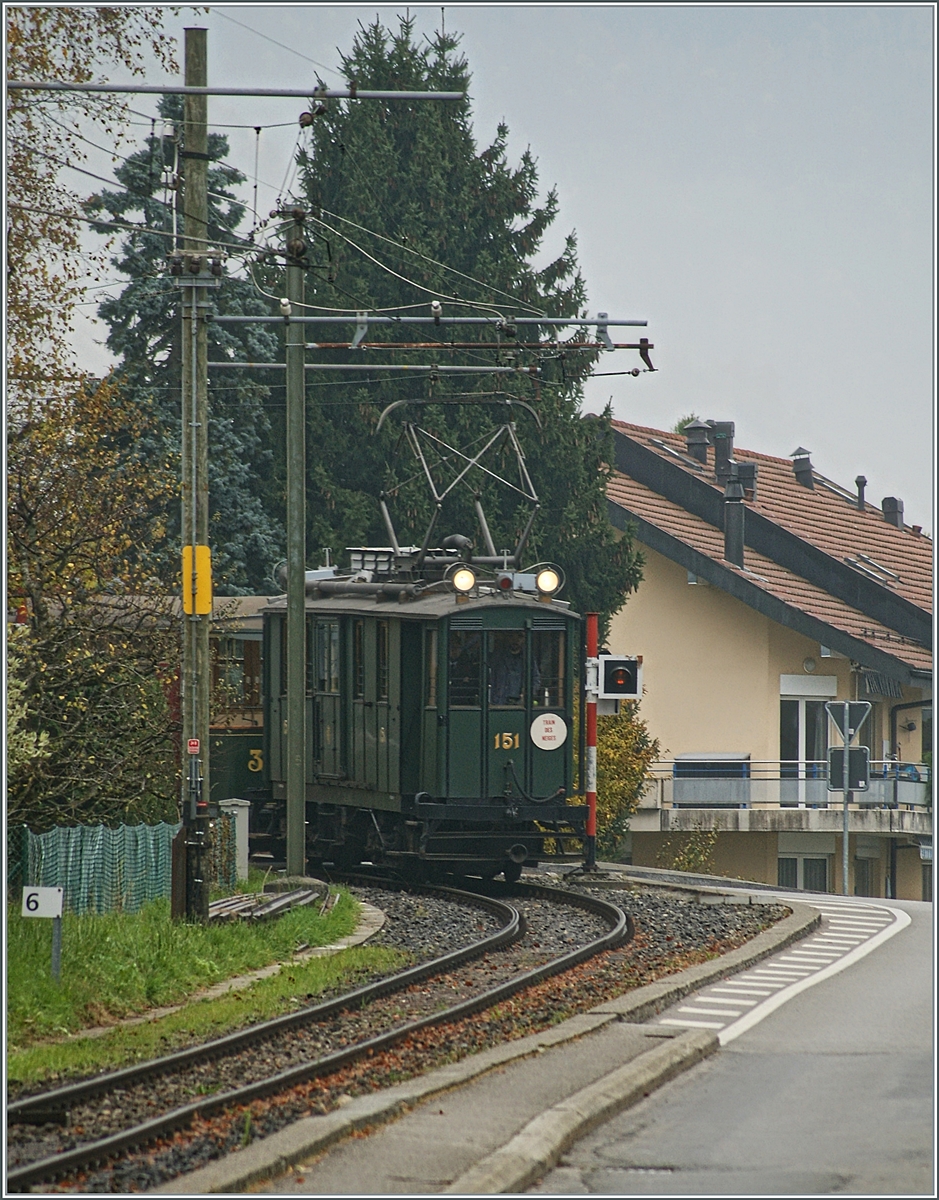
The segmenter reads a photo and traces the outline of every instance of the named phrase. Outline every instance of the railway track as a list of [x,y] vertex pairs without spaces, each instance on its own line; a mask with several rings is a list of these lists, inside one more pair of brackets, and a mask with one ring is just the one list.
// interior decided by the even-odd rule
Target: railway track
[[[500,921],[497,931],[467,946],[335,998],[162,1058],[15,1100],[8,1107],[8,1192],[20,1192],[105,1164],[116,1166],[130,1155],[198,1122],[333,1072],[387,1048],[430,1025],[456,1021],[495,1004],[532,985],[630,939],[634,930],[630,919],[616,905],[602,899],[538,885],[517,885],[500,898],[451,888],[412,889],[483,909]],[[566,940],[579,943],[560,954],[545,950],[537,938],[525,940],[527,923],[519,908],[537,909],[546,905],[578,910],[580,927]],[[217,1086],[223,1076],[240,1080],[237,1087]],[[539,912],[536,922],[545,927],[551,913]],[[468,964],[473,964],[474,979],[466,979]]]

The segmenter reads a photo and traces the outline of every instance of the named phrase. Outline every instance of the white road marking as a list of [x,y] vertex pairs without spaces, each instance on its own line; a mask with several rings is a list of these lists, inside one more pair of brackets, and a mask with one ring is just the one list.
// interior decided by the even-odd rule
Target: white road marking
[[[717,1029],[720,1045],[725,1045],[759,1022],[792,997],[852,965],[911,923],[911,918],[904,911],[885,905],[856,905],[826,898],[823,905],[815,905],[823,914],[823,925],[809,940],[780,953],[778,957],[766,960],[766,965],[752,967],[734,979],[729,979],[685,999],[686,1003],[670,1011],[700,1015],[706,1014],[731,1019],[720,1022],[674,1017],[659,1018],[660,1025]],[[742,1014],[732,1008],[708,1008],[707,1004],[744,1006],[750,1010]],[[746,995],[764,998],[759,1000],[745,999]],[[714,993],[724,993],[727,999]]]
[[752,1027],[794,996],[852,966],[885,942],[907,927],[911,922],[910,916],[902,910],[885,905],[879,910],[891,915],[893,920],[860,945],[850,950],[835,962],[823,967],[812,975],[796,982],[772,996],[725,1028],[718,1034],[721,1045],[725,1045]]
[[702,998],[709,1004],[736,1005],[742,1005],[748,1007],[754,1007],[758,1001],[748,1000],[741,996],[731,999],[718,997],[708,994]]
[[785,978],[789,978],[796,976],[811,974],[812,972],[810,968],[801,968],[790,966],[775,966],[750,973],[750,978],[766,977]]
[[740,1017],[741,1011],[715,1009],[714,1008],[691,1006],[683,1006],[678,1009],[679,1012],[685,1012],[700,1015],[715,1015],[725,1017],[731,1016]]
[[729,984],[719,987],[715,986],[714,990],[726,991],[735,994],[739,993],[765,996],[772,995],[774,990],[783,985],[766,985],[758,987],[754,985],[744,984]]
[[721,1030],[724,1026],[723,1022],[702,1021],[690,1019],[664,1019],[658,1024],[667,1025],[682,1026],[702,1028],[709,1028]]

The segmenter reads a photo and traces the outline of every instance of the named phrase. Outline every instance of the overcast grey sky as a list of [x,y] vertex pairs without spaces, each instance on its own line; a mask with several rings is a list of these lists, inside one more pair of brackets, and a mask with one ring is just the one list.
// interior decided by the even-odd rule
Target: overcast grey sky
[[[934,10],[932,5],[816,6],[447,5],[446,29],[459,33],[470,65],[475,131],[481,147],[505,118],[513,160],[528,146],[538,160],[542,190],[557,185],[561,212],[543,249],[554,256],[568,231],[576,229],[591,311],[648,319],[658,374],[592,380],[585,408],[597,410],[611,397],[616,417],[666,429],[685,413],[735,421],[739,446],[785,456],[801,445],[811,449],[816,469],[849,487],[858,473],[868,476],[868,499],[901,496],[907,521],[932,530],[934,382]],[[319,72],[328,85],[340,86],[337,48],[348,49],[360,21],[395,25],[404,5],[222,5],[194,18],[190,8],[166,19],[173,33],[192,23],[208,27],[209,81],[218,85],[307,87]],[[212,98],[209,123],[291,124],[261,133],[259,207],[269,210],[287,174],[302,102]],[[229,129],[234,163],[253,179],[255,134]],[[420,32],[439,28],[441,7],[411,5]],[[598,372],[634,366],[628,351],[601,359]],[[81,340],[91,369],[106,361],[86,337]],[[147,97],[133,98],[139,112],[156,111]]]

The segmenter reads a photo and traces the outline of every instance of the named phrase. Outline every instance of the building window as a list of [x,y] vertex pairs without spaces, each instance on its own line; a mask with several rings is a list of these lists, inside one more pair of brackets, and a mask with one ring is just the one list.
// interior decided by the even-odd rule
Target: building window
[[778,886],[809,891],[828,892],[828,858],[801,856],[780,856],[777,861]]
[[798,860],[793,857],[780,857],[778,860],[778,886],[788,888],[798,888]]

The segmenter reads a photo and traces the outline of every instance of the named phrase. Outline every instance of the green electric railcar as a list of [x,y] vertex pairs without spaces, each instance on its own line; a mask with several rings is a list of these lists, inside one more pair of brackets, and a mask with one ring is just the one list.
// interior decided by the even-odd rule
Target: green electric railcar
[[[516,879],[525,863],[581,858],[587,809],[575,801],[575,712],[583,659],[582,618],[562,602],[537,592],[534,574],[497,573],[487,582],[470,570],[461,593],[452,570],[432,587],[402,589],[315,578],[324,572],[308,572],[306,603],[306,844],[308,859],[351,865],[363,861],[395,863],[427,875],[437,868]],[[278,858],[286,835],[286,597],[277,597],[264,610],[264,761],[270,800],[255,808],[255,846],[265,841]]]

